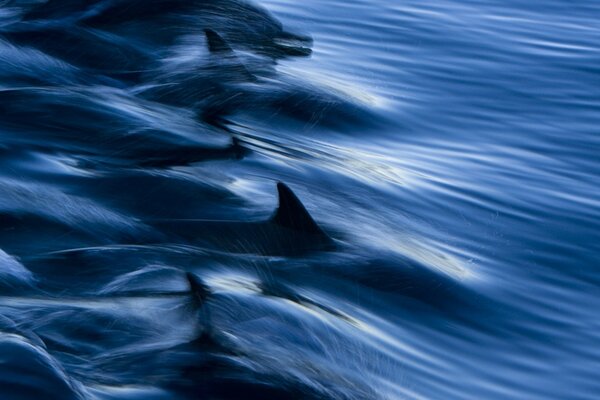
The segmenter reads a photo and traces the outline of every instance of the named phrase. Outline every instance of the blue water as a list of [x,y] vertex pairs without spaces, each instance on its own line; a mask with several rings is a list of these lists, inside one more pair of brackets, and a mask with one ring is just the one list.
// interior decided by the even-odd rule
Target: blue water
[[[556,1],[541,3],[482,1],[262,1],[260,5],[229,0],[187,2],[75,0],[60,2],[7,1],[0,3],[0,387],[1,399],[423,399],[595,399],[600,394],[600,157],[600,3]],[[277,206],[276,182],[287,184],[336,246],[306,250],[303,236],[287,240],[244,230],[220,231],[230,221],[265,221]],[[200,219],[198,232],[156,232],[155,219]],[[225,45],[209,53],[206,27],[223,36]],[[194,299],[187,271],[204,284],[208,295]],[[279,46],[283,39],[277,21],[294,36],[291,47]],[[268,249],[279,241],[287,251]]]

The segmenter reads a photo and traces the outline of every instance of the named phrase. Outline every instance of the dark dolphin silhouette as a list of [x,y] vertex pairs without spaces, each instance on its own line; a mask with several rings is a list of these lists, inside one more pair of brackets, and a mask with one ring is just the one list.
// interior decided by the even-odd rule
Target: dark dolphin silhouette
[[7,37],[13,42],[40,49],[46,53],[84,69],[127,81],[139,81],[145,71],[152,69],[169,48],[184,36],[201,34],[206,28],[219,31],[228,41],[236,46],[275,60],[291,56],[307,56],[311,54],[312,38],[285,30],[280,22],[264,8],[248,1],[238,0],[49,0],[25,10],[22,21],[0,28],[0,35]]
[[170,238],[177,238],[185,242],[202,245],[218,250],[239,253],[248,253],[264,255],[296,255],[311,251],[332,249],[334,245],[333,241],[317,224],[290,188],[280,181],[277,185],[279,200],[279,206],[273,215],[265,221],[225,221],[203,220],[179,220],[175,219],[147,221],[149,225],[155,227]]
[[161,27],[151,36],[166,43],[173,43],[181,33],[195,33],[207,28],[217,30],[225,37],[227,41],[251,51],[276,59],[289,56],[306,56],[311,54],[312,38],[293,33],[284,29],[282,24],[266,9],[250,1],[236,0],[118,0],[112,2],[106,7],[97,12],[85,16],[84,22],[87,26],[120,32],[128,29],[126,25],[135,20],[140,21],[147,27]]
[[239,114],[254,116],[262,120],[277,117],[282,117],[305,124],[331,126],[343,125],[366,126],[377,120],[369,108],[348,94],[336,89],[278,72],[276,63],[267,58],[245,53],[214,29],[204,29],[205,45],[208,53],[204,59],[172,66],[168,64],[157,72],[152,72],[144,80],[152,84],[142,86],[136,91],[141,97],[161,103],[190,108],[196,111],[200,120],[221,127],[228,124],[231,118]]

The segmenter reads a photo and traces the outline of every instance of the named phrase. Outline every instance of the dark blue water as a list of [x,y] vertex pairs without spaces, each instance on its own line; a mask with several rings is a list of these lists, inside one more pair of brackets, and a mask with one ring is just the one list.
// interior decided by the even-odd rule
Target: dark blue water
[[302,2],[271,0],[259,4],[236,1],[14,0],[0,3],[0,399],[595,399],[600,394],[600,156],[600,4],[593,2],[404,1]]

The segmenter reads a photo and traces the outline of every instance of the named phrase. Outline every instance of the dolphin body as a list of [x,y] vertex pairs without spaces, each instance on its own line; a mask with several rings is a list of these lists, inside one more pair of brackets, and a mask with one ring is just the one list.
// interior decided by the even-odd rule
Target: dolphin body
[[[94,164],[100,165],[162,168],[218,159],[240,159],[245,151],[237,140],[210,125],[196,120],[192,112],[183,110],[179,114],[150,102],[141,103],[135,98],[115,89],[103,88],[84,88],[77,91],[59,87],[53,88],[35,88],[0,89],[0,127],[3,131],[3,145],[14,151],[21,149],[28,151],[66,152]],[[133,109],[133,113],[126,111]]]
[[[218,329],[219,321],[217,312],[213,321],[210,312],[212,307],[218,310],[219,293],[210,289],[198,275],[187,271],[186,276],[188,283],[192,310],[198,319],[199,330],[195,339],[167,350],[164,358],[159,358],[157,365],[165,365],[162,361],[169,362],[180,372],[175,378],[165,382],[164,387],[187,398],[194,398],[228,400],[246,399],[251,400],[286,400],[290,399],[309,400],[335,399],[344,400],[371,400],[380,398],[375,392],[365,387],[357,391],[348,390],[348,383],[359,388],[360,382],[350,382],[341,379],[330,386],[319,385],[310,379],[302,379],[282,371],[268,371],[254,367],[260,352],[254,353],[253,349],[243,345],[243,341],[238,342]],[[283,288],[262,292],[263,296],[273,296],[299,303],[311,302],[289,289]],[[269,329],[268,320],[266,315],[264,329]],[[251,318],[251,314],[242,316],[242,319]],[[315,301],[311,306],[319,306]],[[329,311],[321,306],[323,312]]]
[[180,373],[176,378],[167,382],[163,385],[175,393],[191,398],[230,400],[244,399],[253,400],[265,399],[276,400],[286,400],[290,399],[313,400],[328,398],[362,400],[378,398],[375,396],[357,395],[353,393],[352,398],[341,391],[329,398],[324,391],[305,381],[271,373],[262,372],[253,367],[253,359],[255,355],[236,346],[226,335],[221,334],[213,329],[209,311],[212,293],[199,276],[188,272],[186,276],[189,285],[193,310],[197,313],[202,328],[194,340],[167,350],[164,358],[158,359],[175,364]]
[[[151,219],[139,221],[111,211],[81,199],[53,194],[25,201],[19,206],[9,200],[0,206],[0,242],[14,254],[24,255],[32,251],[29,245],[23,247],[23,238],[33,234],[47,244],[46,251],[56,251],[68,248],[103,245],[112,243],[153,244],[183,243],[215,251],[266,256],[297,256],[316,251],[327,251],[335,248],[335,243],[317,224],[292,191],[284,183],[278,183],[279,206],[272,216],[266,220],[254,221],[241,221],[186,219]],[[51,216],[30,211],[40,201],[57,202],[50,208],[55,213]],[[20,197],[31,193],[35,194],[37,189],[18,189],[16,195]],[[90,212],[78,211],[79,203],[84,207],[94,207]],[[31,230],[32,225],[36,227],[35,233]],[[82,223],[87,219],[91,224]]]
[[48,54],[81,68],[121,80],[139,82],[143,72],[153,68],[157,60],[166,55],[170,47],[185,36],[201,34],[204,29],[218,30],[231,42],[237,46],[275,60],[291,56],[307,56],[311,54],[312,38],[286,31],[280,22],[264,8],[250,2],[240,0],[49,0],[25,10],[21,20],[0,28],[0,34],[9,38],[12,42],[37,48]]
[[149,225],[155,227],[169,238],[177,238],[186,243],[197,244],[216,250],[240,253],[277,256],[290,256],[318,250],[331,250],[334,246],[334,242],[317,224],[300,201],[287,185],[279,182],[277,186],[279,201],[279,206],[271,217],[263,221],[225,221],[203,220],[187,220],[175,219],[147,221]]
[[[209,122],[222,121],[229,116],[243,114],[263,120],[281,116],[309,125],[350,126],[367,125],[376,120],[366,107],[347,93],[275,72],[276,61],[286,57],[311,55],[312,41],[310,37],[289,32],[265,9],[250,2],[239,0],[173,0],[67,0],[49,0],[30,9],[20,21],[0,28],[0,36],[5,36],[13,43],[37,49],[98,79],[103,78],[111,86],[137,84],[133,91],[151,100],[196,110],[200,118]],[[188,43],[206,35],[209,54],[205,64],[201,60],[191,69],[172,60],[195,51]]]
[[[290,32],[284,29],[282,24],[266,9],[250,1],[240,0],[118,0],[109,3],[108,7],[84,20],[86,26],[120,32],[128,31],[130,22],[136,20],[159,28],[160,33],[151,36],[162,39],[166,43],[172,43],[182,34],[198,33],[205,29],[219,30],[228,41],[251,51],[276,59],[291,56],[307,56],[311,54],[312,38]],[[143,30],[135,29],[139,32],[148,32]]]
[[224,37],[221,33],[211,29],[204,29],[205,45],[208,52],[206,59],[172,65],[168,64],[162,67],[162,72],[152,72],[144,81],[153,83],[139,87],[136,91],[141,97],[154,101],[175,106],[191,108],[197,112],[199,119],[220,127],[229,122],[228,118],[241,114],[259,118],[261,120],[280,117],[310,125],[336,126],[341,125],[365,126],[373,123],[375,119],[370,110],[363,104],[348,94],[324,85],[319,85],[277,71],[276,64],[272,59],[255,54],[248,54]]

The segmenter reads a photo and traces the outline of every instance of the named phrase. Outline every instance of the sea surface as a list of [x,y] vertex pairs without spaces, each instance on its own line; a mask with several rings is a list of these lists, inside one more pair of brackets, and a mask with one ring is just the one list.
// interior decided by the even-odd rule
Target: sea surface
[[0,5],[0,399],[217,399],[598,399],[600,393],[600,1],[393,0],[246,1],[230,0],[3,0]]

